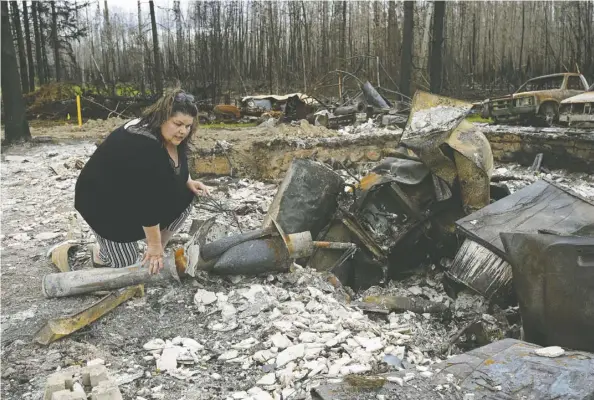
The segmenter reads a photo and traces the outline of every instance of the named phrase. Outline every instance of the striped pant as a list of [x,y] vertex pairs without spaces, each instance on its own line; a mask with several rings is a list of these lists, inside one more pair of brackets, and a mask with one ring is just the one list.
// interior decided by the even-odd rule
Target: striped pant
[[[93,231],[99,246],[99,252],[98,257],[102,263],[109,267],[118,268],[129,266],[138,262],[141,260],[141,256],[139,252],[138,242],[116,242],[103,238]],[[180,216],[162,231],[166,230],[171,232],[175,232],[179,230],[189,215],[190,214],[192,205],[191,205],[183,211]]]

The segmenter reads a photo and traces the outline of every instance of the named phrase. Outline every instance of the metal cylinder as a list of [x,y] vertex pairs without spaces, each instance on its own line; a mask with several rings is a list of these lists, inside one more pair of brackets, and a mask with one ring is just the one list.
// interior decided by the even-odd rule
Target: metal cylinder
[[390,105],[386,101],[377,91],[371,84],[371,83],[367,81],[363,84],[361,88],[364,94],[366,100],[369,105],[383,109],[390,108]]
[[84,294],[104,290],[113,290],[142,283],[148,283],[152,284],[170,282],[180,282],[173,257],[168,257],[164,259],[164,268],[159,274],[153,275],[150,274],[148,268],[144,267],[142,263],[138,263],[128,267],[120,268],[100,268],[89,270],[81,270],[66,272],[49,274],[45,276],[42,281],[42,292],[47,298],[62,297]]
[[291,261],[290,257],[284,242],[280,236],[272,239],[265,239],[253,240],[241,243],[231,248],[220,257],[212,269],[213,273],[225,275],[255,275],[263,273],[278,272],[284,272],[288,271]]
[[356,113],[360,113],[364,112],[365,108],[365,104],[362,102],[358,102],[357,104],[348,106],[343,106],[339,107],[334,110],[333,114],[338,116],[343,115],[347,115]]
[[312,237],[310,231],[297,233],[285,235],[284,240],[288,250],[289,256],[293,259],[305,258],[311,256],[314,250]]
[[226,251],[236,245],[246,241],[260,238],[271,234],[273,230],[269,229],[259,229],[232,236],[225,237],[206,244],[201,248],[200,255],[204,261],[211,260],[221,255]]

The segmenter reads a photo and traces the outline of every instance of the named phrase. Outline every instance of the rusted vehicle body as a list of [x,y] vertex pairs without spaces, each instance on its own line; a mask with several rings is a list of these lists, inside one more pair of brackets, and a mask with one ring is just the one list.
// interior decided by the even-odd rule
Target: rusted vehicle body
[[233,105],[223,104],[219,104],[214,107],[213,112],[216,118],[217,119],[223,121],[229,120],[236,121],[241,118],[241,113],[238,107]]
[[559,105],[563,100],[580,94],[587,90],[588,84],[586,80],[580,73],[559,73],[530,79],[526,82],[514,93],[505,97],[485,101],[483,111],[483,117],[491,117],[496,123],[504,122],[533,120],[537,119],[549,126],[559,120]]
[[564,100],[561,102],[560,109],[560,114],[559,118],[560,122],[568,124],[569,126],[584,127],[594,127],[594,84],[592,84],[587,92],[578,95]]

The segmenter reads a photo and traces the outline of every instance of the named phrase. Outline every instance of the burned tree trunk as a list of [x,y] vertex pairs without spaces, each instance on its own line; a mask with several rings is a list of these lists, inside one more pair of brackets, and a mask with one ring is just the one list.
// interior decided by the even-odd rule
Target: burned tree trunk
[[58,83],[61,79],[60,53],[60,47],[58,38],[57,15],[55,4],[55,0],[51,2],[52,24],[52,33],[54,52],[54,60],[55,68],[56,80]]
[[413,38],[414,32],[413,33],[414,23],[414,1],[404,1],[404,28],[402,40],[402,52],[400,74],[401,72],[400,81],[400,89],[401,93],[407,96],[410,96],[412,61]]
[[28,61],[28,69],[29,91],[32,92],[35,90],[35,65],[33,61],[32,44],[31,42],[30,27],[28,11],[26,1],[23,1],[23,16],[25,31],[25,36],[26,46]]
[[36,61],[37,73],[39,80],[39,84],[42,85],[46,83],[45,78],[43,63],[41,45],[41,37],[39,24],[38,3],[33,1],[32,6],[32,14],[34,27],[35,45],[35,53]]
[[2,98],[4,105],[5,138],[7,143],[12,143],[19,140],[29,140],[31,136],[26,116],[25,107],[20,84],[20,79],[10,23],[8,4],[7,2],[1,2],[1,82]]
[[22,91],[26,93],[29,91],[28,75],[28,71],[26,59],[25,49],[22,30],[18,5],[17,1],[11,1],[12,15],[12,20],[15,30],[17,37],[17,41],[19,57],[19,62],[20,72]]
[[151,19],[152,34],[153,38],[154,65],[154,69],[155,83],[157,93],[160,97],[163,93],[163,84],[162,77],[161,64],[159,50],[158,36],[156,22],[154,6],[154,1],[150,0],[149,3]]
[[140,80],[140,92],[143,97],[145,93],[145,67],[144,58],[145,60],[144,53],[144,36],[142,32],[142,22],[141,5],[140,0],[138,0],[137,4],[138,12],[138,43],[141,55],[141,60],[140,65],[141,63]]
[[520,84],[523,82],[524,78],[522,62],[523,62],[524,41],[525,27],[525,3],[522,3],[522,21],[521,34],[520,45],[519,66],[519,72],[520,74],[519,79],[520,77],[518,84]]
[[437,94],[441,93],[442,83],[442,68],[443,70],[442,59],[443,30],[445,11],[445,1],[435,1],[434,6],[433,26],[430,64],[430,92]]

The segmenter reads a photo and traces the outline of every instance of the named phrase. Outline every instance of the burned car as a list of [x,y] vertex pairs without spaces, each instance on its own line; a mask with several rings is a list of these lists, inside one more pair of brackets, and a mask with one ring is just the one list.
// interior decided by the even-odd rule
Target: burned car
[[568,124],[569,126],[586,127],[594,127],[594,84],[590,86],[587,92],[569,98],[562,101],[560,107],[560,114],[559,118],[560,122]]
[[487,100],[484,103],[482,115],[485,118],[490,117],[497,123],[515,121],[538,120],[549,126],[559,120],[559,106],[561,101],[584,92],[588,87],[587,80],[579,73],[560,73],[535,78],[528,80],[514,93],[505,97]]

